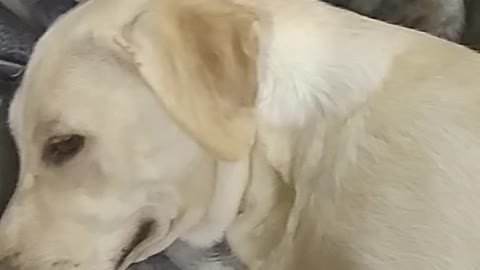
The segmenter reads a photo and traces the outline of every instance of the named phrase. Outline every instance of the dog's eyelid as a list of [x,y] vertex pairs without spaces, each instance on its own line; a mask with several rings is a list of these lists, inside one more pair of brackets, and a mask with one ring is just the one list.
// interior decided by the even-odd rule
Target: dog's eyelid
[[61,165],[70,160],[78,154],[83,149],[85,145],[86,137],[82,135],[76,134],[63,134],[50,137],[45,142],[42,151],[42,155],[40,159],[48,165],[53,165],[57,166]]

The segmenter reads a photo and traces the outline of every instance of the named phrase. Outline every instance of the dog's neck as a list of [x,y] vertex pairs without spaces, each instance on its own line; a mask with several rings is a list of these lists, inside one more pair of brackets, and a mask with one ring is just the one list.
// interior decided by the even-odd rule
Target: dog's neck
[[[305,2],[305,10],[292,11],[287,14],[283,11],[274,11],[275,16],[291,16],[292,20],[274,17],[267,23],[259,24],[260,37],[259,80],[257,111],[258,128],[256,145],[253,153],[251,182],[244,199],[246,207],[245,213],[237,218],[228,234],[233,250],[248,262],[264,260],[261,254],[274,256],[272,251],[281,246],[289,245],[298,225],[302,211],[309,202],[309,189],[315,185],[315,189],[323,192],[317,215],[322,215],[322,208],[327,208],[336,191],[336,181],[341,175],[345,161],[337,160],[337,152],[347,153],[356,147],[348,143],[353,139],[343,134],[357,134],[345,129],[357,129],[363,119],[353,116],[367,105],[369,100],[389,78],[390,70],[395,68],[396,57],[407,48],[411,36],[398,28],[379,23],[371,24],[368,19],[325,5]],[[312,21],[312,16],[305,16],[301,13],[317,13]]]
[[[372,24],[369,19],[323,4],[306,1],[304,6],[305,10],[298,9],[287,12],[283,10],[273,10],[271,19],[266,22],[260,22],[258,28],[260,39],[260,47],[258,65],[259,82],[257,107],[258,127],[258,141],[264,148],[267,158],[288,183],[300,178],[298,172],[292,171],[292,164],[299,163],[318,162],[322,157],[325,135],[338,127],[339,123],[364,105],[375,91],[381,88],[394,64],[396,57],[406,47],[409,37],[404,31],[382,23]],[[302,146],[309,146],[302,150]]]
[[[255,2],[273,15],[257,24],[259,40],[257,113],[257,139],[250,160],[250,179],[244,194],[242,187],[229,188],[231,184],[225,185],[225,189],[243,197],[243,203],[240,215],[228,215],[234,223],[223,222],[221,228],[227,228],[227,237],[232,246],[233,251],[249,264],[262,261],[279,248],[293,249],[288,247],[303,216],[302,210],[310,201],[309,188],[322,191],[321,198],[315,198],[315,215],[321,215],[328,221],[328,203],[333,201],[337,185],[336,180],[340,178],[347,160],[338,160],[337,156],[348,157],[348,152],[355,148],[350,135],[360,133],[362,117],[352,117],[367,106],[369,100],[389,79],[390,71],[395,68],[397,55],[404,53],[411,39],[419,35],[409,35],[399,28],[380,23],[372,24],[369,19],[325,5],[305,0],[304,10],[297,5],[290,9],[287,1],[273,1],[284,5],[269,5],[267,0]],[[230,220],[217,213],[232,214],[236,207],[218,209],[214,206],[212,212],[223,221]],[[218,188],[219,199],[232,195]]]

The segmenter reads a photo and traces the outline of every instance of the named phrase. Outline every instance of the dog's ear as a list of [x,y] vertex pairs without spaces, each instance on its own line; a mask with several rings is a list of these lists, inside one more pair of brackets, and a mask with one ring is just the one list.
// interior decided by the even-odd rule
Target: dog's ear
[[255,131],[254,114],[254,105],[257,87],[256,65],[257,51],[257,39],[254,29],[257,15],[249,9],[224,0],[198,0],[192,1],[164,0],[149,2],[143,12],[122,29],[120,44],[131,56],[140,74],[172,117],[201,144],[220,159],[233,160],[246,155],[253,144]]

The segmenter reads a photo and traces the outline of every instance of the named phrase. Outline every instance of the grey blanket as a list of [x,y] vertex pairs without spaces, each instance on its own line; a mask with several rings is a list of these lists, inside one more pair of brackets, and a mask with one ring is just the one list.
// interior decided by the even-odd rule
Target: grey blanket
[[7,129],[5,124],[7,113],[7,105],[16,86],[16,82],[0,81],[0,216],[3,211],[6,204],[13,191],[15,183],[14,179],[17,179],[18,165],[18,161],[14,145],[11,137]]

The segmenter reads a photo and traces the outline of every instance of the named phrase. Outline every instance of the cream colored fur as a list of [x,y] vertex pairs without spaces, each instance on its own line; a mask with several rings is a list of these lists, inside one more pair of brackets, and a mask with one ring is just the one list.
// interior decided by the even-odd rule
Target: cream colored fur
[[[155,220],[155,230],[127,256],[118,269],[161,251],[180,238],[195,245],[210,246],[226,234],[233,251],[253,270],[329,270],[480,269],[480,180],[480,75],[480,56],[466,48],[421,33],[378,22],[310,0],[90,0],[59,20],[39,42],[11,108],[10,123],[21,154],[21,174],[18,188],[0,225],[0,261],[19,266],[19,270],[114,270],[121,253],[143,220]],[[78,134],[86,137],[85,147],[74,158],[61,165],[46,164],[41,153],[47,139],[60,134]]]

